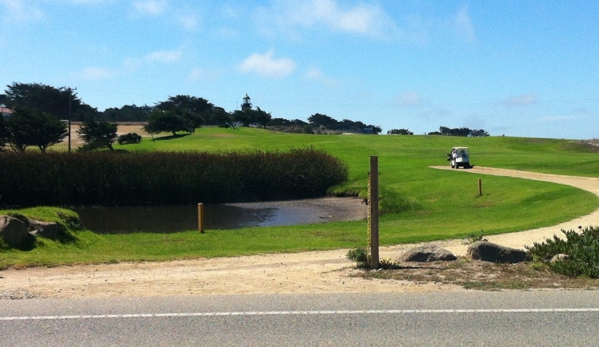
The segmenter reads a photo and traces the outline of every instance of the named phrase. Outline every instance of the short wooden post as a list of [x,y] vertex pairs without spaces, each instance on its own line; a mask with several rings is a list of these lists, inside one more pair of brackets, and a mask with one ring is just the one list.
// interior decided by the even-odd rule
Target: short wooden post
[[199,233],[204,233],[204,207],[203,203],[198,203],[198,230],[201,232]]
[[372,269],[379,269],[379,213],[378,208],[379,202],[378,171],[378,156],[371,156],[370,161],[369,190],[369,224],[370,234],[369,234],[371,262],[370,267]]
[[480,177],[478,180],[478,190],[479,196],[482,196],[483,195],[482,190],[482,180]]

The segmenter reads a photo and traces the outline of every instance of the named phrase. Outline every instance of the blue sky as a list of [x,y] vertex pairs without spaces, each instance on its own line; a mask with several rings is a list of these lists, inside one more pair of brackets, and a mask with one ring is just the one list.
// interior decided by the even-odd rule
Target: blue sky
[[419,134],[436,131],[439,127],[485,129],[492,135],[580,139],[599,138],[599,1],[564,1],[544,0],[514,1],[336,0],[208,0],[200,1],[148,0],[0,0],[0,82],[2,89],[13,82],[36,83],[75,88],[82,101],[101,110],[128,104],[151,105],[178,94],[201,97],[229,111],[237,110],[247,92],[254,105],[280,118],[305,120],[314,113],[325,114],[338,120],[347,119],[381,126],[384,130],[405,128]]

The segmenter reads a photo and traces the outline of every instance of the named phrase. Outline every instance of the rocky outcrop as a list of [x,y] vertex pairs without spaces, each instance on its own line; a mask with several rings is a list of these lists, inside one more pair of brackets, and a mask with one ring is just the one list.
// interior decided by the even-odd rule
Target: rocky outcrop
[[532,260],[532,257],[529,252],[523,250],[511,248],[484,241],[478,241],[470,245],[467,250],[467,255],[471,257],[472,259],[486,261],[497,263],[518,263]]
[[0,215],[0,238],[5,243],[11,247],[24,250],[28,250],[35,247],[36,236],[39,236],[62,242],[74,240],[74,237],[68,233],[66,229],[62,224],[54,222],[45,222],[34,220],[18,214],[11,215]]
[[457,259],[456,256],[447,250],[436,246],[420,246],[422,247],[417,247],[410,250],[403,255],[400,260],[404,262],[422,262],[445,261],[452,261]]

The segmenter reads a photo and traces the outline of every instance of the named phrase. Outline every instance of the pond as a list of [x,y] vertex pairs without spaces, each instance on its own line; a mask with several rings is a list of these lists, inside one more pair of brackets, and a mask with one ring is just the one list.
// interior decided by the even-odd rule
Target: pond
[[[362,204],[360,199],[352,198],[321,198],[289,201],[204,205],[204,229],[234,229],[248,227],[280,226],[350,220],[358,220],[367,218],[367,206]],[[198,229],[198,205],[176,205],[174,206],[114,207],[97,207],[75,208],[83,225],[88,229],[100,234],[110,234],[144,232],[153,233],[170,233]]]

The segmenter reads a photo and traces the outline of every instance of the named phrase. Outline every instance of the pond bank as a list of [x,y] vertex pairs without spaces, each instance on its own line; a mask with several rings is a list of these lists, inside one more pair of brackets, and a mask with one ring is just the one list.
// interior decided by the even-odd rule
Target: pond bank
[[[306,224],[351,220],[359,220],[367,218],[367,207],[359,198],[347,198],[325,197],[326,198],[265,202],[239,203],[212,205],[204,205],[204,230],[217,229],[223,230],[250,227],[280,226]],[[85,227],[97,233],[106,234],[141,232],[164,233],[169,233],[198,229],[198,207],[193,205],[176,205],[174,206],[114,207],[100,207],[75,209]]]

